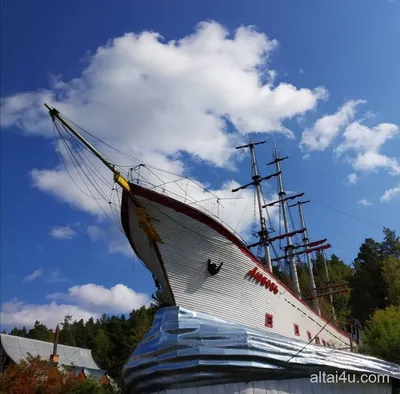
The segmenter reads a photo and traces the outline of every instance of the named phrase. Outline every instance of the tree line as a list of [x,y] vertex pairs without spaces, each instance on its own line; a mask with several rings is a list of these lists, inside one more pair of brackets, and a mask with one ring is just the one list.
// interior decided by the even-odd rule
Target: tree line
[[[362,342],[358,351],[393,362],[400,363],[400,239],[393,230],[384,228],[382,242],[367,238],[361,245],[357,256],[350,267],[334,254],[327,260],[330,279],[334,283],[345,283],[349,290],[343,294],[334,295],[334,305],[337,316],[337,324],[345,330],[350,318],[356,319],[359,323],[362,335]],[[150,306],[134,310],[127,316],[109,316],[105,314],[98,320],[92,318],[85,322],[73,320],[72,316],[66,316],[61,326],[60,339],[61,344],[91,349],[96,363],[116,381],[120,382],[122,369],[128,358],[152,325],[154,315],[158,309],[170,305],[170,301],[160,289],[153,296],[153,301]],[[37,320],[34,327],[28,330],[24,327],[11,329],[10,334],[49,342],[54,340],[54,331]],[[317,289],[327,286],[323,254],[318,254],[313,261],[313,267]],[[304,262],[298,262],[300,284],[303,295],[312,295],[309,281],[308,268]],[[332,315],[332,309],[327,296],[319,298],[322,315],[329,320]],[[290,286],[290,278],[284,268],[274,268],[276,276]],[[312,306],[312,300],[305,296],[306,301]]]

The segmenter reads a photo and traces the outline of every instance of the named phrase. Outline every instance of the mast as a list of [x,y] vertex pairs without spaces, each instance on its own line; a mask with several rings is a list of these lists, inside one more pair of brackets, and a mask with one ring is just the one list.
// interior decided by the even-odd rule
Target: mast
[[298,297],[301,298],[301,294],[298,276],[295,258],[293,254],[293,250],[294,248],[291,239],[291,234],[290,236],[288,221],[286,207],[286,192],[284,191],[282,175],[280,164],[280,162],[288,158],[289,157],[279,158],[278,155],[276,146],[275,144],[274,151],[274,160],[267,165],[275,164],[278,175],[278,180],[279,190],[278,194],[279,198],[279,203],[282,209],[284,225],[285,229],[287,243],[286,250],[288,254],[289,258],[290,265],[291,277],[293,285],[293,290]]
[[327,284],[328,288],[330,304],[331,304],[332,313],[334,321],[337,321],[336,311],[335,310],[333,298],[333,295],[331,291],[331,288],[330,283],[331,285],[330,278],[328,268],[325,256],[325,254],[322,254],[323,261],[325,270]]
[[56,119],[66,128],[87,147],[98,159],[102,161],[104,165],[112,171],[114,175],[114,181],[127,191],[130,191],[130,187],[128,182],[126,178],[124,178],[111,162],[110,162],[91,144],[77,131],[68,124],[60,115],[59,111],[53,107],[53,108],[46,104],[43,105],[49,110],[49,113],[54,123]]
[[[272,266],[269,247],[267,239],[268,237],[265,219],[263,216],[262,207],[262,200],[261,202],[262,194],[261,186],[260,182],[256,182],[255,184],[258,204],[259,212],[261,235],[263,243],[267,268],[272,272]],[[253,144],[249,146],[250,150],[252,159],[252,179],[255,181],[260,179],[256,158],[255,150]],[[250,138],[250,144],[251,142],[251,136]]]
[[232,190],[232,193],[245,188],[251,185],[255,186],[257,196],[260,224],[261,229],[260,233],[261,242],[256,244],[262,244],[265,252],[265,263],[269,271],[272,272],[272,265],[269,247],[268,234],[265,218],[264,218],[262,209],[263,207],[263,203],[261,185],[261,181],[266,180],[278,175],[277,173],[270,175],[266,177],[260,177],[257,162],[255,150],[254,146],[266,143],[266,141],[264,141],[253,143],[250,135],[249,140],[249,144],[241,146],[236,147],[236,149],[248,148],[250,149],[252,164],[252,178],[253,182]]
[[[317,296],[315,281],[313,271],[312,262],[309,253],[306,253],[307,262],[309,270],[310,278],[310,283],[312,291],[312,295],[313,303],[315,309],[319,315],[321,315],[321,311],[319,306],[319,302]],[[299,201],[291,206],[298,206],[298,210],[302,229],[304,229],[302,238],[304,246],[309,244],[308,233],[306,227],[302,207],[302,205],[311,202],[308,200],[306,201]]]

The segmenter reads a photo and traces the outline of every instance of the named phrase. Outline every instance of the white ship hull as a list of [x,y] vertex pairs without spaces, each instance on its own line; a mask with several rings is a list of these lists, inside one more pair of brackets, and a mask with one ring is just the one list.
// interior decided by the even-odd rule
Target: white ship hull
[[[342,349],[349,349],[350,343],[348,335],[316,314],[309,306],[297,297],[261,264],[248,248],[227,228],[201,211],[166,196],[135,185],[131,185],[131,192],[134,196],[124,192],[122,207],[122,222],[128,238],[137,255],[154,275],[161,285],[171,297],[175,305],[201,312],[207,313],[219,318],[258,329],[262,329],[307,342],[325,327],[318,336],[321,345],[327,344]],[[160,237],[162,242],[151,240],[140,222],[136,206],[144,207],[150,217],[151,224]],[[213,276],[209,272],[207,266],[208,259],[217,264],[224,262],[219,273]]]

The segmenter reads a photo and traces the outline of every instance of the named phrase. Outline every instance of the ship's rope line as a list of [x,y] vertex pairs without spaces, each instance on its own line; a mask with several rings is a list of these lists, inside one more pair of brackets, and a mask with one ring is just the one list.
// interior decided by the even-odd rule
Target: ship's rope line
[[[197,200],[181,187],[179,183],[183,180],[187,180],[197,185],[197,184],[190,179],[185,177],[180,177],[180,179],[175,180],[167,182],[168,183],[173,183],[188,197],[192,200],[189,204],[196,204],[199,209],[204,211],[219,220],[221,220],[220,217],[204,206],[198,204],[204,200]],[[156,189],[165,185],[166,183],[163,183],[159,185],[155,185],[146,179],[142,174],[137,174],[147,183],[152,186],[150,189]],[[208,194],[215,196],[207,200],[215,199],[218,200],[220,199],[214,194],[207,190],[203,187],[200,188]],[[183,198],[183,196],[168,189],[168,194],[172,194],[180,198]],[[163,180],[158,177],[155,173],[145,166],[144,167],[161,181]],[[236,233],[228,224],[224,222],[226,226]],[[163,188],[164,192],[168,195],[165,188]]]
[[[92,168],[93,169],[88,171],[93,173],[92,174],[108,188],[111,188],[110,183],[110,181],[105,178],[103,174],[99,171],[86,154],[84,149],[80,151],[76,148],[74,148],[75,151],[77,155],[81,159],[82,165],[83,163],[87,169],[86,161],[88,162]],[[62,125],[67,137],[63,134],[65,139],[69,141],[71,143],[71,147],[74,147],[74,142],[78,142],[75,138],[74,140],[66,128]],[[77,144],[81,147],[85,147],[88,152],[92,153],[83,143]],[[104,199],[104,193],[99,192],[102,196]],[[81,155],[85,156],[86,160],[87,161],[84,160]],[[100,190],[95,189],[98,191]]]
[[[307,285],[307,296],[308,294],[312,297],[314,297],[313,290],[310,280],[310,276],[309,275],[307,271],[307,273],[308,278]],[[310,267],[308,266],[306,258],[306,255],[302,255],[300,261],[302,264],[304,268],[305,266],[306,272],[307,270],[308,271]],[[311,269],[313,269],[313,265],[311,260]],[[300,257],[299,255],[298,257]],[[313,303],[312,304],[313,306]]]
[[[89,169],[87,165],[86,166],[86,161],[82,158],[79,152],[80,151],[76,151],[77,155],[79,156],[82,161],[82,164],[87,168],[88,172],[92,172],[92,175],[98,179],[104,185],[109,189],[113,190],[115,190],[113,185],[111,188],[110,181],[105,178],[94,166],[92,162],[91,162],[89,158],[88,161],[93,170]],[[98,193],[102,195],[103,199],[107,197],[103,191],[102,192],[102,187],[98,184],[94,178],[93,177],[93,182],[97,184],[96,190]],[[118,218],[116,218],[117,223],[119,222]],[[82,152],[85,157],[86,157],[85,153],[83,152]],[[113,211],[114,216],[115,216],[115,212]]]
[[[288,210],[291,223],[292,229],[294,230],[296,229],[293,217],[291,207],[290,209],[289,204],[287,204],[287,210]],[[295,244],[300,245],[302,244],[302,241],[300,237],[300,234],[296,234],[295,237]]]
[[[211,211],[203,206],[198,204],[196,200],[191,203],[197,205],[196,208],[205,213],[211,216],[216,220],[218,221],[230,230],[245,244],[245,242],[241,236],[241,235],[236,232],[233,228],[226,223],[224,221]],[[178,197],[181,199],[182,197],[181,195],[174,192],[170,190],[168,190],[169,193]],[[156,186],[146,179],[146,182],[154,187]],[[179,182],[180,180],[176,181]],[[183,178],[186,179],[188,178]]]
[[[148,189],[150,190],[152,189],[156,189],[163,186],[165,184],[164,183],[157,185],[151,182],[142,174],[140,174],[135,171],[135,172],[142,180],[144,182],[148,185]],[[182,198],[182,196],[181,195],[170,190],[169,189],[167,193],[175,195],[177,197]],[[208,210],[204,207],[200,205],[198,205],[199,208],[206,211],[213,216],[215,216],[212,212]],[[182,180],[186,179],[187,178],[182,178],[180,179],[167,182],[168,183],[176,183]],[[193,198],[191,199],[195,200],[190,204],[197,204],[201,201],[197,201]],[[158,177],[161,182],[163,180],[159,178],[159,177],[150,170],[148,168],[146,169],[154,174],[152,175],[154,175]]]
[[[125,233],[124,232],[120,224],[120,222],[117,217],[116,222],[114,222],[100,204],[96,201],[99,207],[110,221],[116,228],[124,237],[126,239]],[[118,210],[111,207],[112,211],[115,215],[119,215],[121,207],[119,201],[119,205],[117,205],[113,202],[109,205],[113,204],[117,206]],[[97,190],[102,196],[101,198],[95,198],[91,192],[92,196],[86,195],[96,200],[101,199],[106,200],[105,195],[101,193]],[[77,167],[77,172],[81,177],[82,181],[85,185],[88,190],[90,191],[90,189],[87,185],[85,181],[80,174],[80,173]],[[64,138],[65,137],[61,132],[60,136],[64,144],[66,144],[66,142]],[[148,270],[148,266],[147,268],[144,263],[139,259],[138,259],[141,265],[147,270]],[[70,156],[73,155],[73,151],[72,153],[70,149],[67,149]],[[68,169],[64,161],[64,164],[68,173],[69,173]],[[132,255],[135,256],[134,252]],[[81,190],[78,185],[77,185],[80,190]],[[118,189],[115,190],[118,192]],[[81,169],[83,172],[82,168]],[[71,177],[73,180],[72,176]]]
[[277,257],[278,259],[279,255],[277,252],[275,247],[273,243],[270,244],[270,245],[274,253],[276,259]]
[[71,163],[75,168],[83,183],[89,191],[91,195],[92,198],[97,201],[99,199],[104,199],[104,197],[100,192],[101,198],[96,198],[93,194],[90,189],[85,182],[83,176],[81,175],[81,171],[82,171],[86,178],[87,176],[83,170],[71,149],[71,147],[69,143],[67,138],[63,134],[62,130],[59,130],[60,135],[61,139],[64,144],[66,151],[71,159]]
[[[109,182],[107,181],[102,180],[96,173],[89,168],[86,162],[81,155],[81,154],[78,149],[74,146],[73,141],[71,136],[67,133],[67,137],[63,136],[71,143],[71,147],[75,152],[75,156],[74,157],[76,161],[76,163],[84,174],[93,187],[103,198],[103,199],[107,200],[106,196],[100,185],[99,185],[95,179],[90,179],[89,174],[93,174],[105,184],[105,186],[109,187]],[[86,168],[87,172],[86,173],[82,167],[82,165]],[[81,162],[75,157],[77,156],[80,160]],[[90,161],[88,163],[92,164]]]
[[[118,202],[118,204],[114,204],[116,203],[114,201],[116,197],[118,198],[118,194],[115,193],[117,189],[116,184],[114,184],[111,193],[109,204],[112,211],[115,219],[118,224],[118,227],[122,230],[122,234],[124,234],[121,221],[119,216],[120,214],[120,206],[121,206],[118,200],[117,200]],[[119,207],[119,212],[117,209],[113,209],[113,205],[115,205],[117,207]]]
[[91,168],[92,167],[94,175],[105,185],[108,187],[110,185],[110,181],[99,171],[89,158],[84,150],[81,151],[81,152],[84,157],[85,155],[85,157],[90,164]]
[[[160,181],[163,182],[163,178],[162,180],[154,171],[151,171],[148,167],[147,169],[145,165],[144,168],[146,169]],[[137,170],[140,171],[140,168]],[[164,186],[165,181],[163,184]]]
[[[378,223],[365,218],[359,217],[339,209],[326,204],[312,197],[313,204],[335,212],[349,217],[355,220],[361,221],[362,222],[366,222],[382,229],[386,228],[387,227],[382,224]],[[300,193],[298,192],[293,192],[296,193]]]
[[[80,126],[75,123],[75,122],[64,115],[60,113],[59,114],[59,115],[62,119],[68,123],[70,123],[75,126],[75,127],[88,135],[92,138],[106,146],[111,149],[117,152],[124,157],[139,163],[140,165],[141,161],[135,158],[116,148],[102,140]],[[116,167],[123,167],[127,168],[132,166],[130,165],[119,165],[115,164]],[[113,162],[112,161],[106,154],[102,153],[102,154],[109,162]],[[87,147],[85,148],[87,149],[92,153]]]
[[[159,181],[163,182],[163,180],[156,174],[148,168],[145,165],[144,168],[157,178]],[[167,190],[165,188],[165,184],[162,184],[161,188],[163,193],[168,196]],[[140,175],[140,168],[138,168],[138,178]],[[143,174],[142,177],[144,177]]]
[[[324,329],[329,325],[332,320],[334,316],[334,314],[332,314],[328,321],[326,321],[325,325],[320,329],[318,333],[314,335],[308,343],[307,343],[298,351],[287,360],[283,362],[284,365],[289,363],[293,358],[297,356],[307,348]],[[282,365],[277,366],[272,372],[282,368]],[[345,342],[341,340],[341,342],[345,343]]]
[[185,200],[186,198],[186,196],[190,198],[192,201],[192,203],[196,203],[196,199],[192,197],[189,193],[188,194],[186,189],[186,191],[177,183],[176,182],[176,186],[180,188],[178,189],[181,189],[185,196]]
[[[183,180],[185,180],[184,176],[179,179],[170,181],[161,183],[161,184],[154,186],[154,188],[155,188],[167,185],[172,183],[179,182]],[[216,197],[212,197],[209,199],[213,199]]]
[[[68,137],[72,138],[69,133],[65,131],[67,136],[66,138],[62,130],[57,123],[55,123],[57,131],[59,132],[60,138],[64,145],[71,159],[71,162],[74,166],[83,183],[91,195],[90,197],[94,199],[96,203],[104,214],[119,231],[121,230],[118,224],[113,221],[98,201],[101,198],[96,198],[88,186],[84,178],[81,173],[85,176],[95,189],[100,195],[103,200],[107,201],[106,197],[96,186],[85,172],[79,162],[74,155],[68,143]],[[65,161],[63,161],[66,169],[69,174],[68,169],[66,165]],[[62,155],[60,151],[61,157]]]
[[[218,220],[220,221],[222,220],[212,212],[203,206],[198,204],[199,203],[195,200],[190,204],[195,204],[197,209],[208,214]],[[179,198],[180,199],[182,199],[182,196],[179,194],[171,190],[168,190],[168,193],[173,195]],[[222,223],[226,226],[238,236],[240,237],[240,235],[235,232],[231,227],[224,222]],[[144,178],[148,184],[152,185],[154,187],[153,188],[157,186],[153,184],[145,178]],[[183,189],[177,185],[181,190]]]
[[358,217],[343,211],[325,204],[317,203],[317,205],[319,205],[330,210],[332,210],[336,212],[347,216],[356,220],[367,222],[380,228],[385,229],[385,226],[382,225],[367,219]]
[[[63,156],[61,152],[58,150],[62,161],[67,173],[69,173],[68,174],[72,181],[81,193],[82,193],[86,196],[95,200],[100,200],[103,198],[101,197],[95,197],[84,192],[76,182],[75,180],[68,169]],[[61,135],[58,139],[57,137],[55,127],[53,122],[53,130],[55,137],[56,141],[59,139],[64,145],[65,143]],[[68,149],[67,152],[68,154]]]
[[236,235],[236,231],[240,224],[248,207],[251,200],[251,198],[249,198],[246,205],[245,206],[239,219],[239,220],[236,225],[234,230]]
[[[182,177],[182,174],[177,174],[154,166],[142,160],[140,160],[131,155],[128,154],[119,149],[114,147],[106,142],[102,140],[83,128],[78,125],[64,115],[59,114],[61,117],[69,122],[82,131],[87,134],[92,138],[103,144],[109,148],[115,151],[125,157],[131,160],[140,164],[144,164],[145,166],[161,172],[179,177]],[[201,184],[191,178],[184,176],[184,179],[187,179],[206,192],[211,194],[218,198],[216,194],[209,190]],[[116,167],[130,167],[132,166],[121,165],[115,164]],[[111,162],[113,161],[106,156],[107,155],[103,155]]]

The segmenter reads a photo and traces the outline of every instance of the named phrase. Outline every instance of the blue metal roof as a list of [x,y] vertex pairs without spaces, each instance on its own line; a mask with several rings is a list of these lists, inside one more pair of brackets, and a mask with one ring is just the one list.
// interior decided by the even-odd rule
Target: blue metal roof
[[400,365],[363,355],[311,344],[302,341],[224,321],[204,313],[200,313],[177,307],[170,307],[158,310],[154,319],[153,326],[131,356],[125,366],[123,376],[127,392],[141,394],[186,387],[195,387],[238,382],[302,378],[321,371],[346,371],[358,374],[378,374],[387,375],[395,379],[400,379]]

